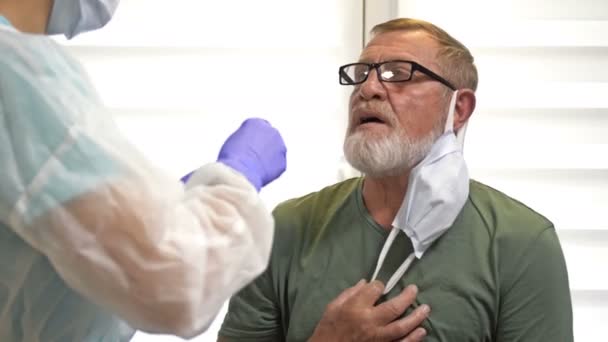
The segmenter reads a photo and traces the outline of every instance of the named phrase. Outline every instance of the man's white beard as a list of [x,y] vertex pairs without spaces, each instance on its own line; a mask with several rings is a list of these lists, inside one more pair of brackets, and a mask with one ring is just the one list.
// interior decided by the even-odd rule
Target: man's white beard
[[347,161],[356,169],[365,174],[374,178],[399,175],[409,170],[422,160],[430,150],[433,144],[442,133],[441,126],[435,128],[426,136],[416,141],[413,140],[402,127],[398,126],[389,135],[380,137],[368,134],[364,131],[357,131],[346,136],[343,148]]

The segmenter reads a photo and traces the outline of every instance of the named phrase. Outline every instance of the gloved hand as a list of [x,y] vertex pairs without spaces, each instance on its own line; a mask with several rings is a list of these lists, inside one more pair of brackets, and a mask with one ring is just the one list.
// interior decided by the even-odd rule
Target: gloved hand
[[[286,148],[280,133],[265,120],[253,118],[244,121],[240,128],[229,137],[221,148],[218,158],[218,162],[221,162],[244,175],[254,186],[258,191],[264,186],[280,176],[285,171],[286,165]],[[194,172],[194,170],[181,178],[182,183],[186,183]]]
[[251,118],[244,121],[240,127],[226,140],[219,152],[218,161],[234,169],[242,174],[253,184],[257,191],[280,176],[286,170],[286,147],[280,133],[265,120],[256,118]]

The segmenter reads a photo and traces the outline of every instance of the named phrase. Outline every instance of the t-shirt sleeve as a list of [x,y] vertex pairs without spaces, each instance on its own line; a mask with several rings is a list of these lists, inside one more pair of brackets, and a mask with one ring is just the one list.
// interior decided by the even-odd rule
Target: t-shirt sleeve
[[280,308],[276,300],[273,289],[270,269],[268,269],[255,280],[244,288],[230,299],[228,310],[223,322],[219,335],[221,341],[284,341],[281,323]]
[[551,227],[541,232],[535,241],[530,245],[525,253],[511,264],[514,271],[508,276],[501,292],[501,298],[496,341],[502,342],[515,341],[544,341],[567,342],[573,341],[572,318],[572,309],[566,264],[555,229]]

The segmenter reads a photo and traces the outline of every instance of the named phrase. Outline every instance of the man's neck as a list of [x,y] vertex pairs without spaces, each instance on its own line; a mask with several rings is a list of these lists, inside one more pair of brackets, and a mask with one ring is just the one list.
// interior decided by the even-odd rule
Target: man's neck
[[48,19],[52,4],[52,0],[2,0],[0,3],[0,15],[4,16],[18,31],[29,33],[44,34],[46,30]]
[[404,199],[406,194],[409,176],[409,171],[401,175],[388,177],[374,178],[366,175],[363,186],[363,198],[365,206],[375,221],[387,230],[391,229],[393,221]]

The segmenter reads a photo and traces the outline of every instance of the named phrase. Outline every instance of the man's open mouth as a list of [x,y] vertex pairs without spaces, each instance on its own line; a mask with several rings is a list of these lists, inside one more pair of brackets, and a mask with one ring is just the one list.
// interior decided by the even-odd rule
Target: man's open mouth
[[362,115],[359,120],[359,125],[367,124],[372,123],[381,124],[385,124],[386,122],[377,116],[372,114],[365,114],[367,115]]

